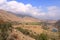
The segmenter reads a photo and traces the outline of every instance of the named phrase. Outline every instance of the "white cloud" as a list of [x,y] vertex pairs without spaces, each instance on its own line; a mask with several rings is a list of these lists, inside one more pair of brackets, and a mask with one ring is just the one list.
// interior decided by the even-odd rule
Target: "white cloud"
[[60,8],[56,6],[51,6],[47,8],[48,10],[48,16],[49,16],[53,18],[59,18],[60,14]]
[[6,0],[0,0],[0,5],[6,2]]
[[50,6],[46,8],[47,10],[47,12],[42,11],[46,9],[42,9],[41,7],[37,8],[39,7],[34,7],[30,4],[26,4],[19,2],[18,2],[14,0],[7,2],[7,0],[0,0],[0,9],[8,10],[9,11],[14,12],[18,14],[18,13],[23,14],[25,14],[33,16],[39,18],[45,18],[56,19],[54,18],[59,19],[60,15],[60,8],[56,6]]

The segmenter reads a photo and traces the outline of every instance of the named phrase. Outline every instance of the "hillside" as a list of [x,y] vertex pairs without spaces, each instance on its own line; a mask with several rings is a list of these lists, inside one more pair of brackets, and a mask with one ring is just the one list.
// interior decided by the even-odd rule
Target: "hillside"
[[[13,28],[13,32],[9,35],[8,39],[12,37],[12,39],[15,35],[16,35],[15,39],[17,36],[17,39],[15,40],[32,40],[39,39],[41,37],[39,35],[43,33],[45,33],[43,35],[47,34],[49,37],[49,39],[55,38],[54,39],[57,37],[57,33],[55,31],[55,33],[49,30],[51,28],[52,29],[53,28],[53,24],[57,21],[52,20],[54,21],[50,20],[40,20],[36,18],[30,16],[26,16],[22,17],[22,15],[19,17],[12,13],[4,10],[0,10],[0,23],[3,22],[8,22],[13,23],[14,22],[15,25],[12,24]],[[18,25],[16,24],[15,24],[17,21]],[[50,27],[50,28],[46,28],[49,27]],[[53,34],[53,38],[52,36]],[[3,21],[2,22],[2,20],[3,20]],[[14,36],[12,36],[12,35],[13,35]],[[38,36],[37,37],[37,35],[38,35]],[[45,36],[44,35],[44,37],[45,37]]]
[[[30,16],[24,15],[19,15],[21,14],[18,15],[11,12],[6,11],[4,10],[0,10],[0,19],[3,19],[5,21],[10,21],[14,22],[12,21],[23,22],[44,22],[53,23],[57,22],[54,20],[46,20],[35,18]],[[23,16],[23,17],[22,18],[22,16]]]
[[[21,18],[23,17],[19,17],[10,12],[2,10],[0,10],[0,18],[4,20],[5,21],[12,21],[23,22],[37,22],[41,21],[35,18],[29,17],[30,16],[25,17]],[[21,16],[22,16],[22,15],[21,14]]]
[[6,11],[2,10],[0,10],[0,19],[3,19],[5,21],[14,21],[21,22],[22,21],[21,18],[14,15]]
[[[0,19],[0,30],[1,32],[0,33],[2,33],[2,34],[0,34],[0,40],[2,39],[2,40],[5,40],[6,35],[8,35],[7,39],[6,40],[36,40],[30,37],[28,35],[25,35],[21,32],[13,28],[13,26],[12,25],[11,26],[9,22],[11,22],[11,21],[15,21],[13,18],[9,19],[7,19],[13,16],[13,17],[19,18],[11,14],[6,13],[8,12],[2,11],[1,9],[0,14],[1,16],[0,17],[2,18]],[[2,37],[1,35],[3,35]],[[19,20],[17,21],[18,22]],[[12,29],[11,29],[12,26]],[[9,20],[11,20],[9,21]],[[10,31],[10,30],[12,30]],[[12,15],[12,16],[11,15]],[[5,18],[6,17],[6,18]],[[3,30],[3,31],[2,31]]]
[[26,35],[25,35],[19,31],[15,29],[13,31],[8,38],[8,40],[12,39],[15,40],[36,40],[32,38]]

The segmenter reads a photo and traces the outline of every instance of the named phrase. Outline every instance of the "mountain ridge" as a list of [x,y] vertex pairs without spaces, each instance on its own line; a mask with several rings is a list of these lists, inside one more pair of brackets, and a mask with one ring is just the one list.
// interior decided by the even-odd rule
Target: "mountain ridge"
[[[17,21],[17,22],[23,22],[23,20],[25,20],[24,22],[27,20],[27,23],[30,20],[30,22],[37,22],[38,20],[36,18],[30,17],[29,16],[26,16],[22,18],[22,17],[18,17],[18,16],[16,16],[16,15],[10,12],[4,10],[0,10],[0,18],[2,18],[3,20],[5,20],[5,21]],[[26,19],[26,20],[25,19]]]

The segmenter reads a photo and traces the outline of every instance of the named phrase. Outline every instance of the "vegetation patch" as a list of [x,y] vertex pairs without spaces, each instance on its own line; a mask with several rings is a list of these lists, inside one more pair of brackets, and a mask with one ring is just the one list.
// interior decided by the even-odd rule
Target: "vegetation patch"
[[12,31],[12,27],[11,23],[7,22],[3,22],[5,23],[0,23],[0,40],[7,40],[8,37]]
[[47,35],[43,33],[39,35],[38,34],[34,35],[36,34],[33,34],[33,31],[31,34],[29,30],[21,28],[22,27],[19,27],[15,28],[24,34],[29,36],[37,40],[48,40],[48,36]]
[[29,31],[26,29],[20,28],[22,27],[18,27],[15,29],[17,29],[21,32],[26,35],[29,35]]

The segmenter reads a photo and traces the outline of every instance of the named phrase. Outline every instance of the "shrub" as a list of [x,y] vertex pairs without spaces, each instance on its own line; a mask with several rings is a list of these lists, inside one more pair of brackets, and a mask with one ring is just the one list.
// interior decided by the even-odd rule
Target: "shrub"
[[19,27],[15,28],[24,34],[27,35],[29,35],[29,31],[26,29],[20,28],[22,27]]
[[0,40],[7,40],[8,37],[10,32],[12,32],[12,25],[10,23],[6,22],[5,22],[1,24],[0,25]]
[[39,35],[37,35],[36,40],[49,40],[47,38],[49,37],[45,34],[43,33]]
[[58,32],[59,36],[58,36],[60,40],[60,20],[58,20],[54,25],[58,30]]
[[49,40],[47,38],[49,37],[47,35],[43,33],[39,35],[35,34],[33,34],[33,31],[31,34],[29,30],[21,28],[22,27],[17,27],[19,28],[15,28],[17,29],[21,32],[26,35],[28,35],[33,38],[37,40]]

